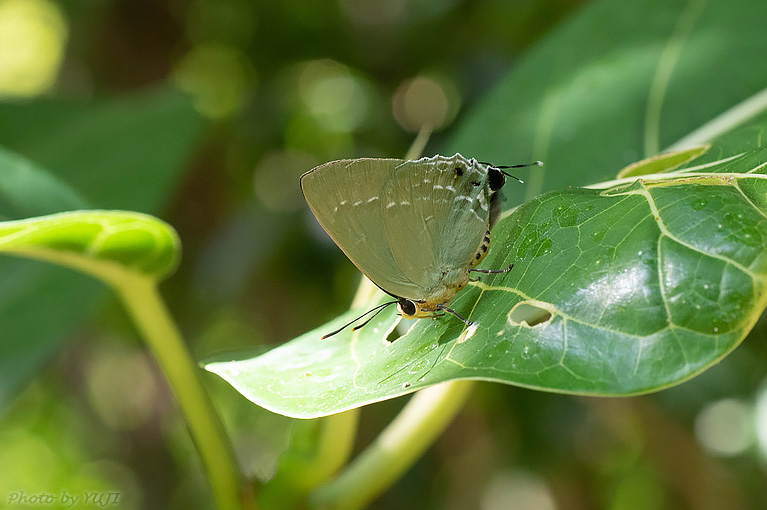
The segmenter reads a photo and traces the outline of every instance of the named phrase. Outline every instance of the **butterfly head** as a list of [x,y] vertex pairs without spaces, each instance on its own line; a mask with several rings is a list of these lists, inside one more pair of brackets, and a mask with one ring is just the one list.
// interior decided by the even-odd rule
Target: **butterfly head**
[[400,298],[400,299],[397,303],[399,314],[404,318],[409,319],[418,318],[422,312],[418,302],[404,298]]

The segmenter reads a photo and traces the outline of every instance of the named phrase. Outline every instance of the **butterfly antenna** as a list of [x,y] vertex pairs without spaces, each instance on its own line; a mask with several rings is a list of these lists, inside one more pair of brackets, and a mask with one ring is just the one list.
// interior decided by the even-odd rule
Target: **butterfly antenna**
[[385,307],[391,304],[396,303],[396,301],[394,302],[386,303],[386,306],[382,305],[381,305],[380,309],[369,318],[367,320],[360,324],[355,326],[351,329],[351,331],[355,331],[360,329],[366,325],[372,320],[381,312],[385,309]]
[[474,325],[473,324],[473,323],[464,318],[453,309],[440,304],[439,303],[436,307],[439,309],[443,310],[451,314],[463,322],[468,326]]
[[503,165],[499,166],[484,162],[480,162],[480,164],[487,165],[500,170],[503,174],[516,180],[521,183],[525,183],[523,180],[509,173],[504,171],[504,169],[523,168],[533,166],[543,166],[543,162],[539,160],[534,162],[525,164],[509,165]]
[[390,305],[399,302],[397,301],[392,301],[377,306],[367,311],[358,317],[352,320],[343,326],[321,337],[321,341],[336,334],[340,332],[348,327],[358,320],[377,310],[377,312],[369,319],[360,325],[353,327],[352,331],[359,329],[365,325],[377,315],[385,308]]

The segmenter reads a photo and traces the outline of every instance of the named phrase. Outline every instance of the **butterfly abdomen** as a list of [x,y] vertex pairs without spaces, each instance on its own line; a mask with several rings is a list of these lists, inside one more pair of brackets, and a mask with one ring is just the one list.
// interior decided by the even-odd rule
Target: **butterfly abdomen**
[[470,264],[470,267],[474,267],[478,265],[485,257],[489,250],[491,240],[490,231],[491,230],[487,230],[483,238],[477,251]]

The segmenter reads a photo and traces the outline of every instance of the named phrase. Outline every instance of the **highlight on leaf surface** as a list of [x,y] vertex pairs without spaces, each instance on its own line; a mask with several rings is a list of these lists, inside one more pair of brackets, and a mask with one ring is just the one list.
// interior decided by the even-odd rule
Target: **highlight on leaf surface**
[[82,271],[107,280],[127,271],[160,280],[170,274],[177,266],[180,244],[176,233],[169,225],[154,217],[136,212],[87,210],[60,213],[17,221],[0,222],[0,251],[8,254],[44,260]]

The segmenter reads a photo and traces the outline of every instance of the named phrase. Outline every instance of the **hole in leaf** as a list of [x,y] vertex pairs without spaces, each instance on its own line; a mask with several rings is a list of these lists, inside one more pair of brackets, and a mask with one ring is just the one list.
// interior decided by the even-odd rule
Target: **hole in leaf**
[[384,333],[383,338],[386,343],[391,343],[406,335],[412,325],[411,323],[416,321],[403,321],[401,316],[397,316],[393,323],[391,325]]
[[510,311],[508,317],[509,322],[514,325],[522,325],[532,327],[549,322],[553,315],[550,304],[537,301],[528,300],[517,303]]

